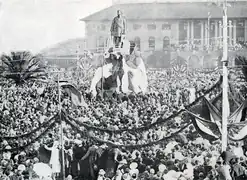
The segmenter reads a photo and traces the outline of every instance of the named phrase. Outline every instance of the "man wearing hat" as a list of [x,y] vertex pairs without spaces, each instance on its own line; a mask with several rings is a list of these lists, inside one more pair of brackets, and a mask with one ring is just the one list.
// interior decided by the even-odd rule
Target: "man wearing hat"
[[113,38],[114,44],[116,48],[119,48],[120,44],[122,40],[122,38],[126,33],[126,21],[124,17],[123,18],[122,13],[119,9],[117,12],[117,16],[113,19],[110,31],[111,31],[111,35]]
[[72,172],[71,172],[73,177],[78,177],[83,174],[82,170],[86,170],[86,168],[82,169],[81,167],[84,162],[82,162],[80,161],[83,156],[86,152],[86,150],[82,143],[82,141],[78,139],[75,139],[74,142],[75,144],[73,148],[73,156],[72,160],[73,159],[71,163],[71,168]]
[[99,169],[101,170],[99,171],[97,180],[104,180],[105,178],[105,171],[103,169]]

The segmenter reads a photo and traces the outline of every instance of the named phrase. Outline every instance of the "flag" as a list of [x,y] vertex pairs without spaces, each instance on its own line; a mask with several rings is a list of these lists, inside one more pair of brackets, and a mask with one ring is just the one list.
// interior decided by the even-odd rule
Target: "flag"
[[240,141],[246,138],[247,136],[247,121],[242,121],[244,122],[237,123],[233,123],[228,125],[228,135],[229,139],[231,139],[233,141]]
[[62,82],[61,81],[60,86],[69,93],[71,100],[72,104],[75,106],[80,106],[87,107],[87,103],[85,101],[83,97],[77,88],[73,86],[73,85],[66,82]]
[[171,60],[170,64],[172,67],[174,71],[174,72],[181,73],[185,72],[187,69],[187,61],[183,58],[181,56],[177,56],[177,57]]
[[247,136],[247,121],[245,121],[246,113],[246,109],[247,99],[234,111],[229,118],[228,133],[229,138],[234,141],[239,141],[245,139]]
[[209,111],[210,119],[211,121],[217,124],[218,128],[219,131],[221,132],[222,127],[221,126],[222,124],[221,123],[222,119],[221,114],[218,109],[214,106],[205,98],[203,98],[203,100],[206,104]]
[[236,111],[232,113],[229,117],[229,123],[238,123],[244,120],[245,120],[246,108],[247,103],[247,99],[235,110]]
[[192,121],[192,122],[195,128],[202,137],[211,140],[216,140],[220,138],[220,132],[216,123],[211,121],[206,120],[187,110],[186,111],[191,115]]

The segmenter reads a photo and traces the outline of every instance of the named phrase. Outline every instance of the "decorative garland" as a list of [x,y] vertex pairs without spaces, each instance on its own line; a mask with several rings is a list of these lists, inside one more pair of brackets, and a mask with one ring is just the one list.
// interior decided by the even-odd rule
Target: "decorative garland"
[[[173,133],[169,136],[165,137],[160,140],[159,140],[144,144],[128,145],[118,145],[113,143],[113,142],[101,140],[101,139],[95,136],[92,136],[82,130],[78,126],[73,124],[70,120],[84,127],[88,130],[92,129],[95,130],[103,132],[114,133],[121,133],[126,131],[131,132],[138,132],[145,131],[154,127],[157,125],[164,123],[174,118],[180,114],[185,111],[185,109],[189,109],[190,108],[200,101],[204,96],[208,94],[214,89],[222,83],[222,76],[221,76],[217,83],[207,90],[206,90],[204,94],[199,97],[193,102],[185,107],[186,108],[179,111],[164,119],[162,118],[159,119],[154,123],[144,126],[138,128],[134,128],[130,129],[126,128],[118,130],[106,129],[94,126],[89,125],[85,123],[80,122],[76,120],[65,112],[63,111],[61,115],[62,119],[63,120],[72,127],[76,130],[84,135],[84,136],[93,140],[100,143],[104,143],[108,144],[113,147],[139,148],[145,147],[161,143],[162,142],[174,137],[188,127],[191,123],[190,121],[179,130]],[[39,136],[33,139],[27,144],[23,146],[14,148],[8,150],[4,149],[0,150],[0,153],[8,151],[12,152],[14,151],[18,151],[24,149],[37,141],[44,135],[53,127],[54,127],[59,120],[55,114],[49,121],[45,122],[39,127],[35,129],[28,133],[17,136],[1,136],[0,138],[3,139],[13,139],[27,137],[38,131],[42,128],[46,127],[46,128]],[[46,126],[54,119],[55,119],[47,128]]]
[[0,139],[4,139],[8,140],[11,139],[15,139],[27,137],[33,134],[38,131],[42,128],[44,128],[48,126],[50,122],[56,118],[57,118],[58,115],[54,115],[54,116],[45,122],[41,124],[42,125],[38,127],[27,133],[21,135],[15,136],[0,136]]
[[125,128],[117,130],[102,128],[90,125],[86,123],[81,122],[66,114],[68,113],[64,112],[66,116],[68,116],[70,120],[71,120],[84,127],[88,130],[95,130],[103,132],[112,133],[118,134],[126,131],[131,132],[140,132],[145,131],[163,123],[164,123],[174,118],[179,115],[187,109],[189,109],[200,101],[204,96],[208,94],[218,86],[221,85],[223,79],[222,76],[221,76],[217,83],[207,90],[206,90],[204,94],[199,97],[193,102],[185,107],[185,109],[182,109],[173,114],[166,118],[165,119],[161,118],[159,119],[155,122],[151,124],[137,128],[133,128],[131,129]]
[[49,126],[38,136],[30,141],[28,144],[21,146],[10,149],[0,149],[0,153],[7,152],[16,152],[22,150],[23,150],[32,144],[36,142],[42,137],[52,128],[56,125],[57,121],[58,122],[60,121],[57,119],[51,123],[50,126]]
[[125,145],[121,144],[120,145],[113,143],[115,142],[107,141],[103,140],[95,136],[90,135],[84,131],[79,128],[81,127],[79,127],[71,122],[71,121],[64,116],[65,117],[64,121],[68,124],[75,130],[80,133],[84,135],[83,136],[92,140],[98,143],[104,143],[112,147],[119,147],[117,148],[123,147],[131,149],[132,148],[141,148],[150,146],[155,145],[156,145],[163,142],[175,137],[177,135],[185,129],[191,124],[191,121],[190,121],[181,127],[180,130],[177,131],[168,136],[163,138],[159,140],[158,140],[143,144],[133,144],[135,145],[129,144]]

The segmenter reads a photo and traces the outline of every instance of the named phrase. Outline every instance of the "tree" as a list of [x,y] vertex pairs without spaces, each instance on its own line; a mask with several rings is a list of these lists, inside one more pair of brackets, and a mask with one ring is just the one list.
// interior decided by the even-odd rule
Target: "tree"
[[11,52],[10,55],[3,54],[1,57],[2,64],[0,67],[0,75],[1,77],[13,80],[17,85],[19,85],[29,81],[38,80],[43,80],[47,78],[47,74],[43,65],[42,67],[41,61],[41,57],[39,56],[33,56],[30,52],[26,51],[21,51],[23,52]]

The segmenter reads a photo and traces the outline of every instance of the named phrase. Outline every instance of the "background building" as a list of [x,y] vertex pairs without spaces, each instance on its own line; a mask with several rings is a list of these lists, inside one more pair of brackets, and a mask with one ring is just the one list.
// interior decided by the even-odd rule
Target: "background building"
[[[160,2],[146,3],[129,3],[125,4],[116,2],[114,5],[110,7],[86,17],[80,20],[85,21],[87,44],[87,48],[96,51],[100,51],[106,47],[107,41],[110,35],[110,28],[112,20],[116,15],[118,9],[122,11],[127,20],[127,38],[130,40],[135,41],[142,52],[151,51],[156,51],[165,50],[169,47],[177,46],[182,44],[195,45],[199,48],[202,48],[209,45],[220,48],[222,44],[222,9],[214,3],[205,2],[177,3],[164,3]],[[242,42],[247,41],[247,2],[233,2],[228,10],[229,26],[228,42],[231,47],[238,42]]]
[[[222,26],[222,17],[223,13],[219,3],[212,3],[211,1],[201,2],[182,2],[178,3],[164,2],[166,0],[157,0],[151,3],[142,3],[146,0],[139,0],[134,3],[129,0],[116,0],[110,7],[95,13],[82,19],[85,23],[85,29],[86,35],[84,39],[79,38],[70,40],[59,44],[52,48],[45,49],[42,53],[45,61],[49,64],[64,68],[71,67],[78,67],[78,62],[84,61],[84,50],[89,50],[94,53],[94,58],[90,63],[96,65],[102,65],[102,56],[107,47],[107,41],[110,36],[110,29],[113,18],[117,15],[117,10],[122,10],[127,20],[127,38],[135,42],[141,51],[147,67],[165,68],[170,67],[173,62],[177,61],[187,61],[188,67],[193,68],[213,68],[218,64],[221,59],[222,53],[222,37],[223,33]],[[231,60],[229,64],[234,65],[234,60],[236,55],[242,55],[247,57],[247,51],[241,47],[247,46],[247,2],[235,1],[230,3],[231,7],[228,8],[228,32],[229,54],[229,60]]]

